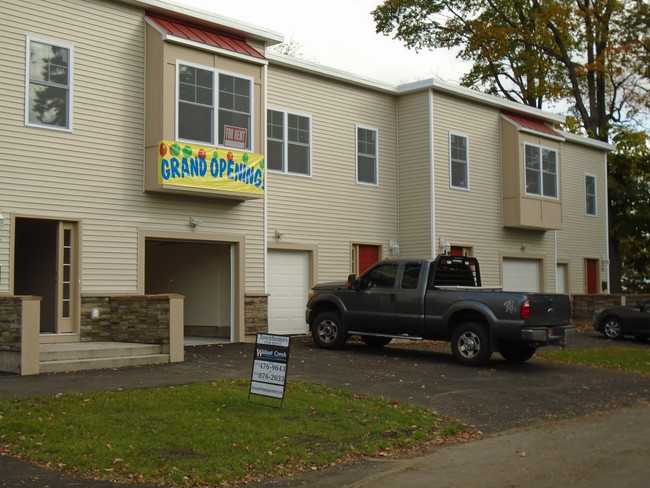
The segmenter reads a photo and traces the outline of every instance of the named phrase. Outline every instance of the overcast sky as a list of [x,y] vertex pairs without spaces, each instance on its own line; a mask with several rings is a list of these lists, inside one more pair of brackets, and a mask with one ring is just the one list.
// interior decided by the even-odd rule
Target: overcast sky
[[292,39],[301,45],[299,51],[302,58],[358,75],[389,83],[398,84],[431,78],[437,78],[452,83],[457,83],[462,75],[469,69],[469,65],[456,59],[454,54],[446,50],[419,52],[409,51],[398,41],[376,33],[371,12],[382,0],[172,0],[179,3],[212,12],[284,34],[287,42]]

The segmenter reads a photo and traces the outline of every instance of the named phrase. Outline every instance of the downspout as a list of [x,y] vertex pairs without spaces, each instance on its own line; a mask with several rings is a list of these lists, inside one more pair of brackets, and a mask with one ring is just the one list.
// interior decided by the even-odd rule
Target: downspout
[[263,271],[264,293],[268,295],[267,272],[268,240],[267,236],[268,222],[268,203],[267,199],[268,189],[268,165],[266,164],[267,146],[266,127],[267,129],[267,115],[268,93],[268,63],[263,66],[264,84],[264,96],[262,110],[262,118],[263,122],[262,131],[263,138],[262,147],[265,160],[264,169],[264,187],[263,210]]
[[604,183],[605,189],[604,193],[605,197],[605,209],[604,213],[605,217],[605,260],[604,264],[605,276],[607,284],[607,294],[611,294],[610,271],[610,260],[609,237],[609,226],[608,191],[608,165],[607,161],[608,153],[604,151]]
[[554,263],[555,289],[555,293],[558,293],[558,253],[557,234],[557,230],[554,230]]
[[435,259],[436,253],[436,230],[435,181],[435,169],[434,165],[435,161],[434,154],[434,125],[433,102],[433,89],[428,90],[429,142],[429,155],[430,159],[429,163],[430,193],[430,227],[431,231],[430,240],[430,257]]
[[[397,206],[396,210],[397,220],[397,239],[398,247],[401,240],[400,230],[401,218],[401,199],[400,201],[401,194],[400,177],[402,160],[398,157],[398,164],[396,169],[397,183]],[[395,95],[395,110],[396,118],[395,122],[396,144],[396,154],[401,154],[399,149],[400,141],[400,133],[399,129],[400,125],[400,118],[399,95]],[[397,256],[399,258],[399,251]]]

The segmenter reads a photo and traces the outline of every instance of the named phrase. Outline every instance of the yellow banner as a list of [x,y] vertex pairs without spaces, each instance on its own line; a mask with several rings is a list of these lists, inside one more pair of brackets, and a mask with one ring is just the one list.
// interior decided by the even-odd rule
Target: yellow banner
[[264,194],[264,177],[265,167],[263,155],[229,149],[217,148],[163,140],[159,142],[158,159],[158,182],[161,184],[246,193]]

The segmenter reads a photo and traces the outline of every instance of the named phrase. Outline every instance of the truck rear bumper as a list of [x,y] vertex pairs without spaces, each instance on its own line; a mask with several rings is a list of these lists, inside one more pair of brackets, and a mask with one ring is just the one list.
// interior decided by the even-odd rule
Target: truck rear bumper
[[521,336],[522,340],[526,341],[542,343],[556,343],[572,337],[576,334],[576,327],[573,325],[565,325],[567,326],[532,327],[521,329]]

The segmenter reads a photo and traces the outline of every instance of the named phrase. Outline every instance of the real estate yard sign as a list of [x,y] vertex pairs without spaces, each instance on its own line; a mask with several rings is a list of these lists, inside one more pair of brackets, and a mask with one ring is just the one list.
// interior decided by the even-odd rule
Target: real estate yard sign
[[256,338],[255,349],[249,394],[249,401],[251,401],[251,395],[274,398],[280,400],[280,406],[283,403],[286,383],[290,344],[290,337],[270,334],[258,334]]

